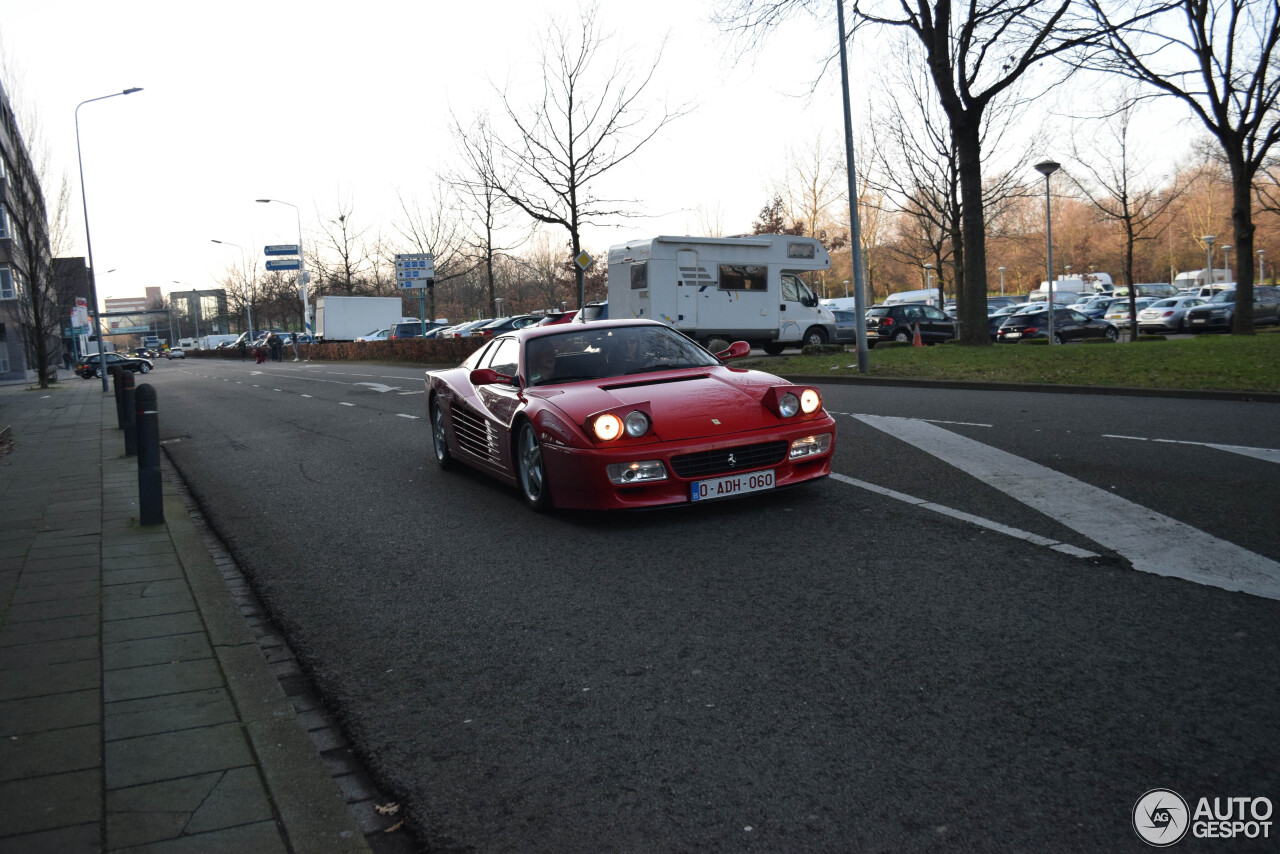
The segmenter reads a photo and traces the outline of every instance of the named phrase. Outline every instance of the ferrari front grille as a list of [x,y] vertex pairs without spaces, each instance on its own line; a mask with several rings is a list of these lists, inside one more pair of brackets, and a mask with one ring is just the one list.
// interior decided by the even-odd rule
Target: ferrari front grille
[[679,476],[686,478],[704,477],[743,471],[779,463],[784,459],[788,449],[788,442],[783,440],[676,456],[670,459],[672,467]]

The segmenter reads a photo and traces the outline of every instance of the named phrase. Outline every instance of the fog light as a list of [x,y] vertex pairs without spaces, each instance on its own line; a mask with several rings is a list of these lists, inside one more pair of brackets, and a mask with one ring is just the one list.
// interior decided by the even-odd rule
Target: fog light
[[832,437],[831,433],[824,433],[791,441],[789,458],[793,460],[805,457],[824,453],[830,448]]
[[610,464],[606,468],[607,474],[611,482],[617,485],[633,485],[646,482],[659,481],[667,479],[667,474],[662,462],[658,460],[649,460],[629,463]]

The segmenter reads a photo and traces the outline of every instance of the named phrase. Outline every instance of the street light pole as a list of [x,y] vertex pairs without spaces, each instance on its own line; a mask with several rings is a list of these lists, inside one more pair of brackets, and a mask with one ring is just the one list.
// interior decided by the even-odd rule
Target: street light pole
[[1228,281],[1232,279],[1230,268],[1229,257],[1230,252],[1233,247],[1231,244],[1224,244],[1220,247],[1224,254],[1224,280]]
[[1060,168],[1060,164],[1049,159],[1035,165],[1035,169],[1045,176],[1046,212],[1046,232],[1048,287],[1047,318],[1048,316],[1047,332],[1050,346],[1054,344],[1054,326],[1053,278],[1052,243],[1050,195],[1050,176]]
[[865,374],[870,369],[865,320],[867,295],[861,243],[861,227],[858,208],[857,173],[853,147],[853,131],[850,101],[850,89],[846,45],[846,35],[843,6],[843,0],[836,3],[837,9],[838,35],[845,142],[850,220],[851,265],[854,288],[856,323],[855,330],[858,372]]
[[246,274],[245,290],[246,306],[246,312],[248,327],[248,340],[253,340],[253,328],[251,310],[252,293],[247,280],[247,262],[245,249],[240,245],[233,243],[215,239],[211,239],[211,242],[222,245],[234,246],[241,250],[242,258],[242,272]]
[[1211,297],[1213,293],[1213,275],[1212,252],[1212,246],[1215,240],[1215,235],[1205,235],[1201,238],[1206,245],[1206,257],[1207,261],[1206,276],[1207,276],[1206,283],[1209,287],[1209,293]]
[[1000,266],[998,270],[1000,274],[1000,278],[1001,296],[1003,297],[1005,294],[1005,282],[1004,275],[1006,271],[1006,267]]
[[1264,250],[1262,249],[1257,250],[1258,260],[1258,274],[1257,278],[1259,284],[1264,284],[1266,279],[1265,274],[1265,270],[1263,262],[1264,258]]
[[256,199],[258,203],[269,203],[274,202],[287,205],[294,208],[297,221],[299,269],[298,274],[298,280],[303,307],[303,318],[304,332],[309,335],[313,334],[309,317],[305,263],[304,257],[300,216],[300,210],[297,205],[277,199]]
[[85,223],[87,252],[90,271],[89,276],[90,302],[93,318],[93,327],[97,334],[99,362],[99,371],[101,375],[102,389],[105,394],[108,390],[105,351],[105,347],[99,313],[89,225],[78,122],[78,110],[85,104],[110,98],[142,91],[139,86],[118,92],[80,102],[75,109],[75,121],[78,165],[82,192],[82,205]]

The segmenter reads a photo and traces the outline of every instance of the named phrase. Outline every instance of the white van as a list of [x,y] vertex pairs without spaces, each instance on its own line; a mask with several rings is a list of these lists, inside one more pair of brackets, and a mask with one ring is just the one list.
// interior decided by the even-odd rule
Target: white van
[[830,255],[816,238],[785,235],[756,235],[730,238],[677,236],[662,236],[611,246],[608,258],[609,317],[614,319],[647,318],[664,322],[712,349],[742,339],[775,355],[787,348],[836,341],[835,316],[823,305],[801,278],[802,273],[830,269]]
[[918,303],[930,305],[937,305],[939,288],[931,288],[896,292],[888,295],[881,305],[893,305],[907,303]]

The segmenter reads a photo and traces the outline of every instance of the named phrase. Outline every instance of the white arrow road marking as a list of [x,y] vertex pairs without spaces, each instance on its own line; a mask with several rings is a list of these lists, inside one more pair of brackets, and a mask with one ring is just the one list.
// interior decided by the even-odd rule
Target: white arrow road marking
[[383,393],[394,391],[399,391],[401,387],[395,386],[388,386],[383,384],[370,382],[359,382],[352,384],[358,386],[365,386],[376,392]]
[[945,515],[1035,544],[1045,546],[1070,555],[1083,558],[1098,557],[1097,554],[1071,545],[1015,528],[942,505],[931,502],[884,487],[832,472],[831,478],[884,496]]
[[346,402],[340,402],[340,405],[351,407],[355,407],[356,405],[357,404]]
[[1103,438],[1113,438],[1140,441],[1150,441],[1158,443],[1180,444],[1207,447],[1228,452],[1235,453],[1275,463],[1280,463],[1280,450],[1276,449],[1181,440],[1161,439],[1148,439],[1144,437],[1137,437],[1113,434],[1103,434]]
[[860,414],[856,419],[905,441],[980,480],[1125,557],[1138,570],[1280,600],[1280,564],[1115,495],[1025,459],[918,420]]
[[400,417],[414,420],[418,420],[419,416],[412,415],[400,413],[397,413],[398,417]]

